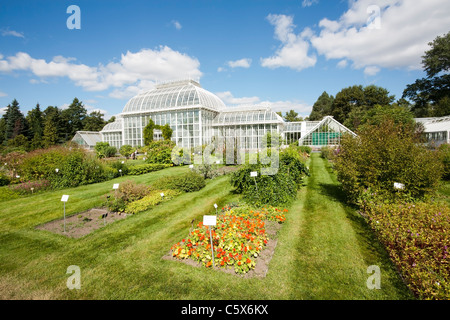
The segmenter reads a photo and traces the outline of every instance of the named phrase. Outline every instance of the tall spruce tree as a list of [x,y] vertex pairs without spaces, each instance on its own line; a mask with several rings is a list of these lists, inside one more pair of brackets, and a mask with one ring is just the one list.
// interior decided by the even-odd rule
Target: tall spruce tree
[[5,115],[6,123],[5,131],[5,135],[4,139],[7,141],[14,138],[19,135],[27,136],[27,131],[28,127],[24,116],[20,110],[19,104],[15,98],[10,105],[8,105]]
[[41,111],[39,103],[34,108],[28,112],[26,119],[28,123],[29,129],[29,135],[28,137],[31,142],[31,149],[36,149],[42,147],[42,140],[44,128],[44,123],[43,112]]
[[334,98],[331,94],[331,97],[325,90],[319,97],[315,103],[314,104],[310,115],[309,118],[310,121],[317,121],[322,120],[322,118],[328,115],[331,115],[331,106],[333,102]]
[[74,99],[70,106],[62,111],[62,116],[66,125],[65,136],[64,140],[67,141],[73,138],[76,132],[83,130],[84,125],[84,121],[87,115],[87,111],[82,102],[75,98]]

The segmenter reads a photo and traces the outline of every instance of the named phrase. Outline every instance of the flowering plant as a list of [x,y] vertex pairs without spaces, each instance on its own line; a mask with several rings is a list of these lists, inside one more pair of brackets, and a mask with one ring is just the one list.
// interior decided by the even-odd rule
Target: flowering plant
[[[273,216],[268,214],[269,210],[263,210],[256,212],[247,208],[234,208],[224,207],[222,209],[223,213],[217,217],[217,222],[215,228],[211,229],[214,257],[214,263],[216,267],[225,268],[234,268],[235,272],[240,274],[244,274],[256,267],[256,259],[268,242],[269,238],[266,232],[265,225],[265,218]],[[204,226],[201,221],[190,234],[189,238],[183,240],[172,246],[172,256],[179,259],[192,259],[199,262],[204,266],[208,268],[212,267],[211,246],[211,242],[209,226]],[[285,221],[284,215],[275,214],[275,219],[280,223]],[[270,210],[277,213],[281,209],[272,208]]]

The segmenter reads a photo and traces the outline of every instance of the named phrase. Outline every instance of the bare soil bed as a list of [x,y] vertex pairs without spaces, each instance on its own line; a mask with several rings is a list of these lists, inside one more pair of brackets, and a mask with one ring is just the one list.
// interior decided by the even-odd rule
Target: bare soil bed
[[64,233],[64,218],[58,219],[39,226],[35,229],[45,230],[73,238],[80,238],[108,224],[125,218],[126,214],[122,213],[122,214],[111,212],[103,208],[95,208],[76,214],[70,216],[66,216],[66,230]]
[[[242,275],[238,274],[234,271],[234,267],[228,268],[224,268],[214,267],[214,271],[215,270],[235,275],[241,277],[246,278],[250,278],[255,277],[264,278],[268,272],[269,264],[273,256],[275,249],[277,245],[277,234],[282,226],[281,224],[271,221],[265,221],[266,228],[266,232],[269,237],[268,243],[266,245],[255,260],[256,262],[255,268],[246,273]],[[202,263],[189,259],[182,259],[182,260],[172,257],[172,251],[170,250],[167,254],[162,257],[162,259],[167,260],[171,260],[181,262],[191,266],[198,267],[202,267]]]

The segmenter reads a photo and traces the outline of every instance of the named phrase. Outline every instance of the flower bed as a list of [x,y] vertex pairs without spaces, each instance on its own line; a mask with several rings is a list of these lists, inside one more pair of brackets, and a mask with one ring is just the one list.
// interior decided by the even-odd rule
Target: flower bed
[[[214,261],[215,267],[232,269],[239,274],[244,274],[255,268],[257,259],[268,242],[269,238],[266,231],[266,220],[276,221],[280,223],[285,221],[284,215],[280,214],[282,211],[276,208],[267,209],[261,209],[257,211],[251,210],[247,207],[240,207],[232,208],[227,206],[223,208],[222,213],[217,216],[217,225],[211,230],[214,253]],[[173,258],[180,259],[191,259],[200,263],[207,268],[212,268],[211,245],[210,232],[209,227],[200,222],[190,234],[188,238],[181,241],[172,246],[171,250]]]
[[421,299],[441,299],[448,300],[450,296],[450,210],[445,204],[431,203],[382,204],[378,202],[366,204],[363,211],[367,216],[369,224],[375,231],[381,241],[386,247],[391,257],[403,275],[410,289]]

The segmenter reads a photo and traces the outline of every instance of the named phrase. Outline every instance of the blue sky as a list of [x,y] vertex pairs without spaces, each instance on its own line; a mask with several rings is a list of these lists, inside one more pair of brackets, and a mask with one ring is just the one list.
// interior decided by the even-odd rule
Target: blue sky
[[[128,99],[140,92],[152,89],[157,82],[197,77],[204,88],[216,94],[229,106],[256,104],[270,105],[275,111],[295,110],[303,116],[308,116],[314,103],[324,90],[333,95],[348,86],[373,84],[386,88],[399,99],[407,84],[425,76],[421,66],[421,57],[433,39],[450,31],[450,2],[446,0],[365,0],[335,1],[313,0],[255,0],[113,1],[0,1],[0,108],[4,108],[16,97],[24,114],[38,103],[44,108],[50,105],[64,108],[76,97],[83,101],[89,111],[101,110],[107,118],[121,112]],[[80,29],[69,29],[66,22],[74,15],[66,10],[71,4],[80,7]]]

